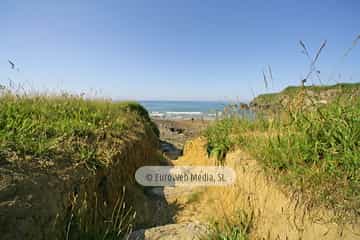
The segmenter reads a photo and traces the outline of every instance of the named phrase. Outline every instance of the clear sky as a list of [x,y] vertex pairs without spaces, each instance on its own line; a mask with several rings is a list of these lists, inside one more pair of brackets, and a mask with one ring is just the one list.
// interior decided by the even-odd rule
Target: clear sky
[[[8,84],[10,78],[15,82],[21,82],[27,87],[45,91],[60,89],[72,92],[93,92],[116,99],[157,100],[222,100],[231,99],[250,100],[254,94],[280,90],[289,85],[297,85],[308,70],[309,61],[301,52],[299,40],[303,40],[313,55],[324,39],[328,42],[317,64],[323,82],[333,83],[337,81],[356,82],[360,81],[360,46],[355,47],[345,59],[341,57],[360,33],[360,0],[285,0],[281,1],[259,0],[241,1],[211,0],[96,0],[42,0],[0,0],[0,83]],[[269,64],[272,68],[273,82],[265,89],[262,72]],[[12,60],[20,69],[19,73],[11,69],[7,59]]]

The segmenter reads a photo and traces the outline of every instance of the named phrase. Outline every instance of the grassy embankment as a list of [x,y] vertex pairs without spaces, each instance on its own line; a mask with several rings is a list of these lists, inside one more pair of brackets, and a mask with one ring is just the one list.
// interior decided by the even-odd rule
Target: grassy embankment
[[[109,100],[87,100],[78,96],[68,95],[54,96],[36,95],[30,96],[24,95],[20,96],[13,94],[9,91],[3,90],[0,101],[0,160],[13,163],[17,165],[25,162],[32,163],[45,169],[63,161],[71,161],[75,164],[85,164],[90,173],[107,167],[119,153],[120,146],[124,143],[123,139],[139,128],[139,124],[159,134],[155,125],[151,122],[147,112],[142,106],[134,102],[121,102],[115,103]],[[111,218],[107,223],[96,226],[80,226],[84,231],[84,239],[107,239],[118,238],[118,232],[124,232],[128,228],[126,224],[132,222],[133,211],[128,211],[122,196],[115,204]],[[68,234],[72,225],[84,224],[93,218],[87,217],[82,220],[80,215],[68,220],[66,230]],[[133,178],[133,176],[127,176],[133,172],[125,170],[130,167],[127,162],[123,167],[123,178]]]
[[279,93],[272,93],[262,94],[256,97],[251,101],[250,105],[255,108],[259,108],[268,109],[266,108],[275,109],[281,109],[289,100],[297,95],[302,89],[306,89],[308,94],[312,96],[313,100],[316,101],[322,100],[329,101],[335,100],[339,95],[346,96],[351,95],[355,93],[360,94],[360,83],[341,83],[333,85],[320,85],[300,87],[293,86],[289,86]]
[[[287,102],[282,104],[280,111],[266,117],[259,114],[255,121],[237,118],[232,116],[216,122],[205,131],[208,142],[208,153],[216,157],[222,163],[227,152],[238,147],[246,151],[260,163],[268,174],[276,177],[280,184],[291,192],[296,192],[300,193],[308,207],[323,206],[334,211],[339,221],[358,217],[360,213],[360,109],[359,84],[341,84],[343,85],[331,86],[298,88],[292,87],[288,88],[279,94],[269,94],[258,97],[256,102],[279,104],[286,93],[291,96]],[[326,104],[315,103],[320,93],[324,90],[341,88],[341,92]],[[230,226],[225,225],[227,229],[219,234],[228,234],[229,238],[217,238],[220,239],[242,239],[240,238],[231,238],[231,233],[238,225]],[[317,90],[317,95],[312,93]]]
[[[107,163],[106,152],[112,149],[102,148],[102,144],[107,137],[114,137],[125,134],[133,128],[136,127],[137,121],[147,121],[148,124],[152,124],[146,111],[142,106],[134,102],[124,102],[114,103],[110,101],[100,100],[86,100],[79,97],[69,96],[48,97],[44,96],[23,97],[15,96],[11,94],[6,94],[1,96],[0,107],[0,152],[2,156],[13,161],[19,160],[38,159],[61,160],[71,156],[71,160],[78,162],[81,161],[85,162],[89,168],[97,168]],[[158,131],[155,126],[152,126],[154,130]]]

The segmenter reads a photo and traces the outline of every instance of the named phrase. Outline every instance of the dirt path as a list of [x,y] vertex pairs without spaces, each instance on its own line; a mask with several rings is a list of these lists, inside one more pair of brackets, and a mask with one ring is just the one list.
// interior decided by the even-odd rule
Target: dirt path
[[[165,225],[157,226],[151,228],[138,230],[132,233],[129,238],[131,240],[168,240],[187,240],[200,239],[204,237],[208,230],[207,224],[201,223],[195,216],[198,214],[192,209],[186,209],[189,207],[188,200],[200,192],[202,188],[189,186],[191,187],[152,187],[147,189],[146,193],[149,197],[157,199],[159,216],[172,216],[172,220]],[[167,161],[163,164],[172,165],[177,165],[182,155],[185,142],[190,139],[199,135],[201,128],[204,124],[200,122],[196,123],[188,121],[167,121],[161,120],[157,122],[160,132],[160,136],[161,140],[160,144],[160,148]],[[179,217],[178,213],[193,212],[192,217],[185,218]]]
[[[331,240],[344,239],[360,239],[360,222],[356,219],[345,222],[337,221],[338,216],[333,212],[320,206],[314,206],[310,207],[305,204],[300,194],[294,193],[277,182],[275,177],[266,173],[259,162],[241,149],[236,149],[226,155],[226,165],[234,169],[237,176],[235,184],[224,187],[176,187],[150,188],[147,193],[154,198],[163,199],[166,207],[159,206],[158,211],[169,215],[172,219],[167,224],[157,225],[151,228],[138,230],[132,234],[130,239],[149,240],[164,240],[173,239],[177,240],[200,239],[209,239],[209,222],[218,223],[223,223],[227,226],[239,226],[246,231],[245,235],[250,239],[317,239]],[[208,158],[206,151],[206,140],[197,138],[206,126],[205,122],[157,120],[161,137],[161,148],[166,159],[165,164],[178,166],[201,165],[214,165],[214,161]]]
[[[147,229],[141,229],[136,231],[132,233],[129,239],[132,240],[165,240],[178,239],[180,240],[201,239],[201,237],[205,236],[207,232],[207,226],[199,221],[192,219],[187,220],[189,221],[179,221],[176,217],[176,212],[169,208],[164,208],[160,206],[159,207],[158,211],[162,211],[161,215],[167,214],[163,211],[168,211],[168,215],[174,215],[173,223],[168,224]],[[188,197],[195,193],[199,190],[189,187],[155,187],[148,193],[155,197],[165,198],[168,206],[176,205],[181,207],[176,211],[184,211],[187,206],[186,202]]]
[[[130,239],[149,240],[186,239],[207,239],[208,228],[206,224],[212,216],[218,219],[224,219],[228,222],[239,223],[239,216],[242,224],[251,224],[249,239],[329,239],[333,240],[340,239],[360,239],[360,227],[358,222],[350,223],[338,223],[333,221],[334,215],[328,210],[321,208],[308,209],[299,199],[292,197],[274,181],[271,176],[267,176],[257,161],[241,150],[237,150],[228,154],[226,158],[227,165],[236,171],[237,179],[234,185],[223,187],[176,187],[154,188],[149,189],[148,194],[154,198],[165,199],[167,206],[176,206],[176,209],[158,207],[160,212],[168,211],[172,217],[172,221],[165,225],[139,230],[133,233]],[[212,165],[213,163],[207,156],[204,139],[196,139],[187,143],[184,150],[176,148],[174,144],[164,141],[163,147],[164,151],[177,160],[168,160],[171,165]],[[182,156],[177,159],[179,152],[183,152]]]

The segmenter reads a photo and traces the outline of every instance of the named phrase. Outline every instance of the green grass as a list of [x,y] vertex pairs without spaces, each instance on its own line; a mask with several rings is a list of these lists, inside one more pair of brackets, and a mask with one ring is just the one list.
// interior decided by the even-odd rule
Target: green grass
[[239,211],[233,214],[236,215],[231,219],[225,218],[213,220],[210,226],[210,234],[203,239],[218,240],[248,240],[250,231],[253,223],[253,214],[249,215],[242,211]]
[[[115,161],[118,161],[121,150],[130,139],[143,136],[156,138],[160,132],[151,120],[146,110],[139,104],[135,102],[115,102],[103,99],[86,99],[80,96],[64,94],[59,96],[35,95],[16,95],[4,89],[0,93],[0,160],[14,163],[13,165],[21,168],[22,164],[30,163],[45,169],[55,166],[51,170],[61,170],[62,166],[74,166],[80,163],[85,165],[89,171],[89,175],[103,171]],[[72,204],[73,210],[64,217],[68,239],[73,232],[77,237],[70,239],[118,239],[129,231],[132,226],[135,215],[134,211],[129,204],[125,207],[124,194],[120,194],[121,200],[112,205],[100,206],[95,192],[95,196],[84,194],[80,200],[76,194]],[[141,158],[132,160],[120,165],[122,173],[117,182],[119,186],[128,184],[134,181],[134,172],[140,166],[145,164]],[[110,212],[113,206],[113,213]]]
[[204,132],[204,135],[207,139],[207,151],[209,156],[215,158],[222,164],[223,164],[227,152],[235,148],[235,146],[246,142],[247,136],[243,135],[251,131],[255,131],[262,132],[267,131],[270,125],[268,121],[262,118],[257,118],[253,120],[242,118],[238,118],[235,116],[230,116],[210,124]]
[[232,128],[234,122],[230,119],[224,119],[224,120],[216,122],[216,124],[212,125],[207,128],[205,132],[205,136],[206,136],[208,141],[207,148],[208,155],[209,155],[216,158],[221,162],[223,161],[227,152],[232,148],[233,144],[230,138],[230,132]]
[[[105,225],[100,228],[98,222],[102,220],[100,215],[93,216],[95,212],[91,208],[86,201],[80,202],[75,201],[73,206],[79,205],[78,210],[72,209],[71,217],[67,224],[67,228],[66,239],[95,240],[106,240],[125,239],[125,236],[129,235],[133,229],[136,215],[136,213],[133,208],[126,205],[125,198],[125,186],[122,192],[116,202],[112,210],[111,215],[107,221],[105,221]],[[97,216],[100,219],[96,219]]]
[[33,96],[19,96],[9,93],[3,93],[0,97],[0,156],[10,161],[29,160],[45,160],[60,161],[64,159],[70,159],[77,162],[85,162],[89,168],[96,168],[109,163],[108,157],[110,152],[123,136],[135,129],[140,122],[149,127],[158,136],[158,128],[151,122],[147,112],[142,106],[134,102],[114,102],[107,100],[86,100],[81,97],[68,95],[54,96],[37,95]]
[[306,202],[313,206],[325,206],[336,211],[342,217],[359,215],[360,202],[360,98],[356,95],[346,100],[340,98],[326,105],[316,104],[305,106],[303,102],[307,95],[307,88],[295,95],[282,112],[269,118],[259,118],[253,121],[231,118],[220,120],[208,129],[205,134],[209,141],[208,147],[211,152],[219,148],[223,151],[220,159],[221,163],[227,151],[238,146],[252,154],[264,167],[268,173],[277,176],[278,180],[292,191],[301,192]]
[[215,230],[205,239],[216,240],[245,240],[249,239],[248,237],[248,233],[244,232],[244,231],[242,228],[235,225],[236,226],[229,226],[228,229],[224,230],[225,229],[217,229],[215,226]]

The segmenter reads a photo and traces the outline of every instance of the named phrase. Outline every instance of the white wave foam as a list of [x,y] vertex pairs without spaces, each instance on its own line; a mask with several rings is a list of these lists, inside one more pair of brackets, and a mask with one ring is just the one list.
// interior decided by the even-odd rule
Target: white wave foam
[[151,111],[150,116],[157,117],[162,117],[166,114],[159,112],[152,112]]
[[200,112],[166,112],[166,114],[173,115],[201,115],[204,113]]

